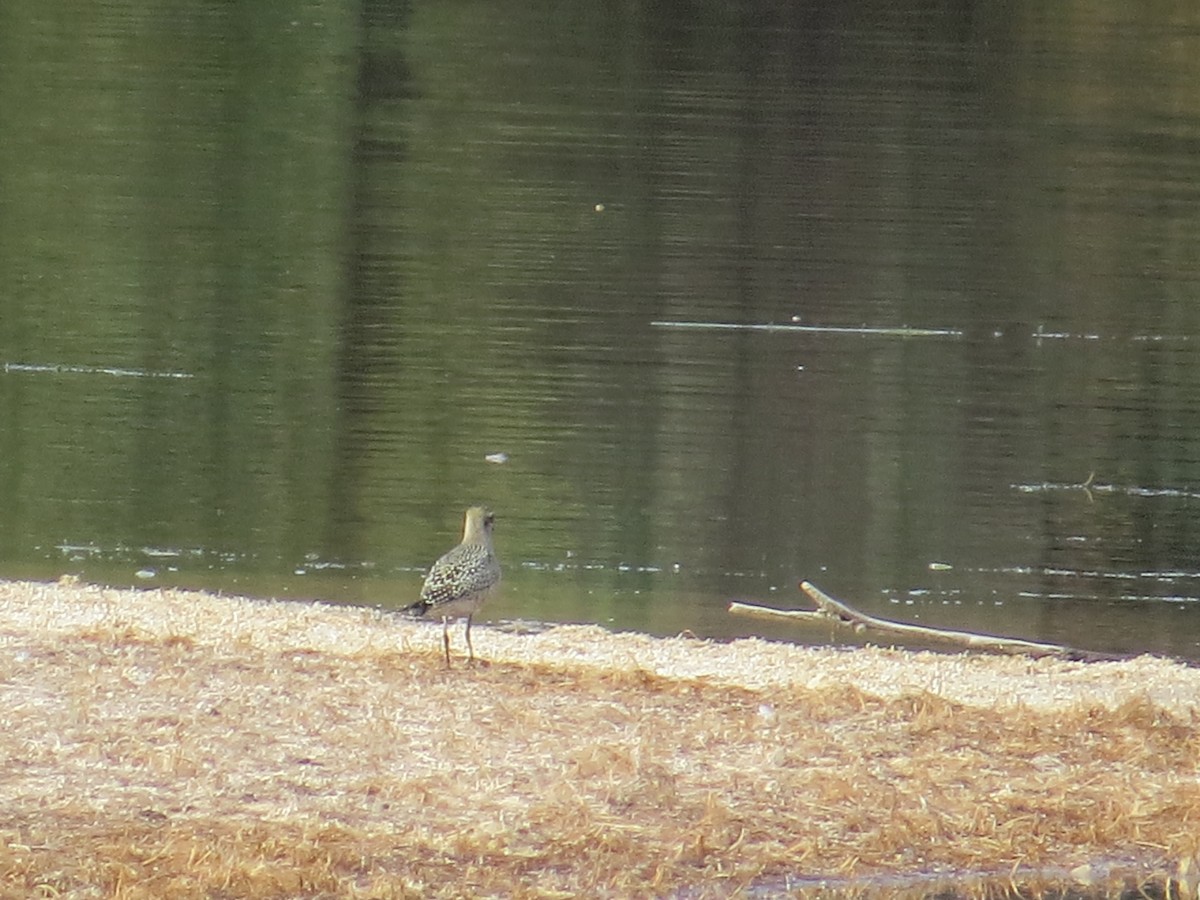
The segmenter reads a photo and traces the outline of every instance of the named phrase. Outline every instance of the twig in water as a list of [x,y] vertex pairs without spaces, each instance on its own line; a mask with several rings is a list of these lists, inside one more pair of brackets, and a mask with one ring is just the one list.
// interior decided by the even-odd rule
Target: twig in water
[[809,582],[803,580],[798,587],[817,604],[818,610],[781,610],[754,604],[732,602],[729,606],[730,613],[781,618],[800,619],[811,622],[833,621],[861,632],[869,629],[878,632],[901,635],[920,640],[954,644],[972,649],[1038,656],[1053,656],[1086,661],[1123,659],[1128,657],[1075,649],[1062,645],[897,622],[864,614],[831,597]]

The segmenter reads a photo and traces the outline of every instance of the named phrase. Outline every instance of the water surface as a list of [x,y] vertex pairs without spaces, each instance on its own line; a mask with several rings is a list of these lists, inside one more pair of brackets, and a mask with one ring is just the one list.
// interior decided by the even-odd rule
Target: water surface
[[551,4],[302,4],[252,12],[210,7],[183,16],[116,1],[67,13],[17,1],[0,14],[0,180],[0,575],[51,577],[67,572],[118,584],[178,584],[270,596],[395,605],[414,598],[426,566],[457,540],[462,508],[481,501],[495,508],[507,589],[488,617],[603,622],[622,629],[826,641],[834,636],[727,616],[730,598],[795,605],[801,578],[877,614],[1092,647],[1200,657],[1200,578],[1194,510],[1200,493],[1198,309],[1200,23],[1195,15],[1093,2],[1056,14],[1037,4],[820,7],[802,4],[570,7]]

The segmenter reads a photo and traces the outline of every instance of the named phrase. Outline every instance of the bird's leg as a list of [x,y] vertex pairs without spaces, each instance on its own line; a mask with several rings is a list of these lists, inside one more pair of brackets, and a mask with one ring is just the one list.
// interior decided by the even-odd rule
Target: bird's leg
[[443,633],[445,657],[446,668],[449,669],[451,667],[450,656],[450,641],[448,627],[449,618],[443,615]]
[[469,662],[473,664],[474,662],[473,647],[472,647],[470,635],[472,616],[469,614],[466,621],[466,628],[465,635],[469,653]]

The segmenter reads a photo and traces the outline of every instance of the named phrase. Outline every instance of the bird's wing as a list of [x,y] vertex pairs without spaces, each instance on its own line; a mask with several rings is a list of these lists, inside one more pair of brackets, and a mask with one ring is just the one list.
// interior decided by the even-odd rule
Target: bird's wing
[[422,600],[434,603],[442,602],[484,590],[492,586],[497,578],[486,548],[472,545],[460,545],[448,552],[435,563],[426,577],[421,593]]

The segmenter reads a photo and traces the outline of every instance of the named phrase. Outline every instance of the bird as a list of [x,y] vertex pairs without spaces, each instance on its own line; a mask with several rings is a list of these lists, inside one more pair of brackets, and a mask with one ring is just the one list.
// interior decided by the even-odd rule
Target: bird
[[470,634],[472,616],[497,590],[501,577],[501,568],[494,551],[492,536],[495,518],[492,511],[482,506],[472,506],[465,511],[462,541],[439,558],[429,570],[420,593],[420,600],[405,611],[415,616],[440,616],[443,624],[443,638],[446,666],[450,667],[449,620],[466,617],[465,636],[470,663],[475,663]]

